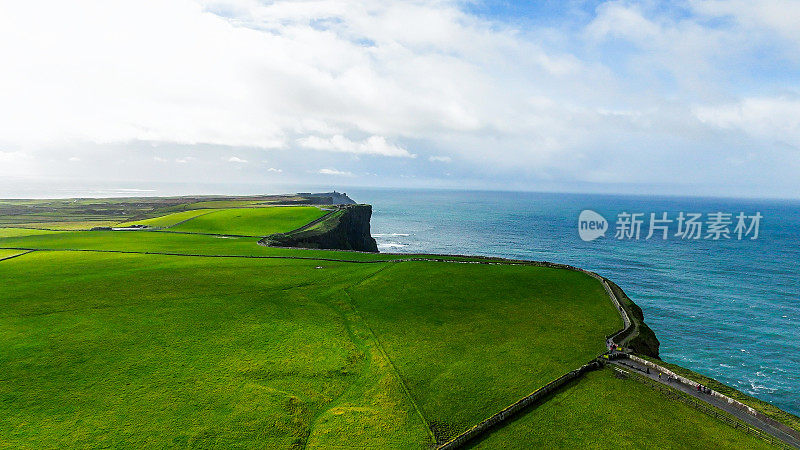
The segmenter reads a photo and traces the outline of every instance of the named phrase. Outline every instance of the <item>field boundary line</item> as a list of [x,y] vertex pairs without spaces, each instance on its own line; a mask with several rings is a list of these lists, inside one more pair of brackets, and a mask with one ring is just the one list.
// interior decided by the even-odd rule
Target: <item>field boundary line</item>
[[513,418],[526,409],[547,399],[549,395],[557,391],[569,382],[577,379],[587,372],[602,368],[602,364],[596,360],[592,361],[555,379],[477,424],[437,447],[437,450],[450,450],[459,448],[476,439],[491,432],[495,428]]
[[750,425],[733,415],[710,404],[700,401],[668,386],[651,380],[636,373],[627,371],[631,377],[636,381],[662,393],[673,399],[677,400],[707,415],[717,419],[729,426],[736,429],[741,429],[747,434],[757,437],[779,448],[792,449],[793,447],[764,431]]
[[176,226],[192,220],[212,213],[219,210],[213,209],[211,209],[203,213],[178,222],[173,224],[166,227],[154,227],[159,229],[160,230],[164,230],[169,229]]
[[[708,407],[717,409],[735,417],[738,412],[746,417],[750,417],[763,423],[762,425],[750,423],[747,426],[754,426],[764,433],[788,445],[800,448],[800,440],[798,431],[768,416],[756,409],[715,390],[709,389],[709,397],[726,402],[721,406],[705,401]],[[661,365],[631,354],[626,357],[631,361],[660,372],[674,379],[678,382],[690,388],[704,387],[702,384],[681,375]],[[641,371],[642,370],[618,360],[613,363],[618,364]],[[740,421],[744,419],[737,417]]]
[[[365,359],[357,379],[353,381],[336,397],[316,411],[310,422],[308,432],[305,440],[303,444],[303,449],[308,448],[309,442],[312,436],[317,422],[320,416],[334,407],[348,394],[359,381],[372,364],[368,347],[355,333],[353,327],[354,325],[348,317],[347,311],[336,305],[335,300],[332,305],[325,305],[330,307],[340,316],[347,334],[354,346],[364,353]],[[350,304],[347,294],[342,287],[341,291],[345,300],[341,302],[350,306]],[[355,315],[361,315],[355,310],[351,308],[351,312]]]
[[[310,222],[295,229],[286,232],[280,233],[272,233],[275,234],[287,234],[296,233],[302,231],[311,227],[323,221],[328,218],[334,213],[341,210],[338,208],[333,210],[329,210],[322,216]],[[321,210],[322,208],[317,207]]]
[[4,261],[22,256],[27,254],[32,253],[37,250],[28,250],[21,253],[5,257],[1,258],[0,257],[0,261]]
[[[383,344],[374,331],[367,320],[357,309],[349,292],[348,293],[347,288],[343,289],[351,307],[361,318],[366,328],[372,336],[376,343],[378,349],[387,361],[400,384],[406,396],[412,405],[425,426],[432,444],[436,444],[436,438],[432,430],[428,421],[422,412],[409,390],[404,379],[400,374],[394,362],[386,352]],[[362,282],[371,277],[366,277]],[[376,271],[375,275],[382,270]]]

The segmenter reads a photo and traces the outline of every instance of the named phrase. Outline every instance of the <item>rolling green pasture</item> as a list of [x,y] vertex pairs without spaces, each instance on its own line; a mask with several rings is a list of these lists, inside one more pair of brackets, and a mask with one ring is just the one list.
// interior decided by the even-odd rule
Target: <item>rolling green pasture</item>
[[427,432],[384,361],[372,354],[357,325],[350,324],[341,303],[341,290],[381,268],[377,266],[327,262],[322,270],[315,261],[226,259],[63,252],[38,252],[0,262],[0,374],[0,435],[5,445],[36,448],[106,446],[174,446],[287,448],[301,446],[310,439],[320,446],[359,435],[340,425],[351,418],[350,410],[357,411],[361,437],[384,445],[407,449],[425,443]]
[[[223,209],[228,208],[251,207],[267,206],[279,202],[278,200],[208,200],[189,204],[189,207],[196,208],[202,208]],[[281,201],[299,200],[299,197],[294,197],[292,198],[283,198],[279,200]]]
[[152,253],[170,253],[215,256],[271,256],[325,258],[337,258],[354,261],[388,260],[396,257],[388,255],[335,251],[273,248],[257,245],[258,238],[229,237],[149,231],[102,231],[80,232],[60,232],[6,228],[0,228],[0,248],[14,248],[60,250],[117,251]]
[[49,222],[27,223],[16,225],[22,227],[42,229],[61,231],[67,231],[88,230],[94,227],[104,227],[116,225],[117,221],[110,221],[96,220],[94,221],[65,221]]
[[303,206],[287,207],[241,208],[218,210],[208,214],[202,215],[173,227],[169,230],[188,232],[253,236],[264,236],[275,233],[291,231],[323,216],[327,212],[315,207]]
[[0,259],[2,259],[17,255],[18,255],[25,252],[19,250],[5,249],[0,249]]
[[[150,231],[102,231],[64,232],[8,228],[0,228],[0,248],[14,248],[52,250],[117,251],[126,252],[186,254],[185,255],[267,257],[330,258],[348,261],[380,261],[437,258],[442,259],[442,255],[408,254],[398,255],[325,250],[276,248],[257,245],[258,237],[230,237]],[[492,259],[462,256],[452,257],[447,256],[446,260],[461,261],[491,261]]]
[[26,228],[4,228],[0,227],[0,239],[9,238],[13,238],[29,236],[33,236],[50,235],[59,234],[58,231],[43,230]]
[[355,305],[375,332],[440,441],[445,440],[477,423],[565,373],[588,362],[605,351],[603,337],[621,328],[621,320],[598,281],[582,273],[538,267],[410,262],[392,266],[349,291]]
[[[432,426],[441,439],[443,430],[456,430],[531,391],[576,363],[583,363],[601,350],[605,330],[617,328],[619,320],[601,290],[567,271],[534,267],[422,262],[362,264],[313,260],[220,258],[58,251],[41,251],[0,262],[0,374],[0,434],[9,445],[37,447],[189,445],[215,447],[317,447],[373,445],[382,448],[424,448],[433,442]],[[598,304],[574,319],[588,322],[569,329],[553,312],[556,305],[570,313],[594,302]],[[136,232],[97,232],[98,236],[168,234]],[[493,275],[481,282],[474,277],[483,268]],[[557,326],[544,325],[542,317],[555,318]],[[421,273],[414,285],[405,276]],[[578,283],[574,292],[559,283]],[[406,297],[407,309],[398,303]]]
[[656,448],[751,449],[774,448],[762,440],[738,430],[726,424],[633,379],[619,379],[614,376],[611,368],[590,372],[568,388],[560,391],[547,401],[535,407],[505,426],[496,430],[483,440],[471,446],[476,449],[587,448],[629,449]]
[[137,224],[146,225],[150,227],[170,227],[181,222],[195,218],[202,215],[214,212],[213,210],[207,209],[196,209],[192,210],[182,211],[148,219],[130,221],[121,223],[118,226],[128,226]]

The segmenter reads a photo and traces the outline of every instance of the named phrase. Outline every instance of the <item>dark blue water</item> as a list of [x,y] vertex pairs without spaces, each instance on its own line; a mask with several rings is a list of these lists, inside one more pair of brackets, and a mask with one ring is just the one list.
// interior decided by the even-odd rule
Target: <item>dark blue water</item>
[[[661,358],[702,373],[796,414],[800,414],[800,201],[750,200],[499,192],[379,190],[348,190],[351,197],[374,206],[372,230],[382,252],[423,252],[489,255],[564,263],[593,270],[616,281],[644,311],[646,322],[653,328],[661,342]],[[646,219],[640,240],[614,240],[616,216],[622,211],[648,213],[668,212],[673,220],[680,211],[707,214],[717,212],[762,214],[758,239],[704,240],[687,241],[676,238],[643,240],[648,231]],[[577,234],[577,217],[584,208],[597,211],[608,220],[611,231],[593,242],[583,242]]]

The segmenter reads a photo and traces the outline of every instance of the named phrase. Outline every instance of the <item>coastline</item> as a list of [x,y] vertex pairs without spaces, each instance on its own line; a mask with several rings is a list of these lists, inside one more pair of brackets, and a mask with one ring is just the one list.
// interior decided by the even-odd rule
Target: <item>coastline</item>
[[[459,254],[420,254],[385,252],[380,255],[396,257],[395,261],[410,260],[438,261],[483,264],[507,264],[540,266],[581,272],[598,280],[603,286],[621,317],[623,324],[622,329],[606,337],[610,355],[625,357],[678,377],[688,386],[706,385],[712,380],[716,388],[710,394],[747,413],[764,429],[771,429],[773,437],[778,434],[784,443],[796,446],[800,439],[800,418],[764,402],[747,395],[712,378],[705,377],[706,381],[695,381],[692,371],[673,364],[671,366],[680,368],[685,376],[678,375],[663,365],[659,353],[660,343],[654,331],[646,324],[642,309],[613,281],[592,271],[571,265],[554,262]],[[593,366],[587,365],[557,380],[496,414],[439,448],[457,448],[521,410],[542,398],[568,381],[578,377],[588,370],[592,370]],[[357,240],[356,245],[364,239],[364,233],[374,242],[367,217],[367,225],[348,238]],[[322,228],[320,234],[333,233],[334,227],[320,227],[333,213],[316,220],[313,226]],[[361,252],[353,249],[354,242],[345,242],[338,250]],[[266,238],[258,243],[264,245],[281,242]],[[297,230],[302,231],[312,228],[310,224]]]

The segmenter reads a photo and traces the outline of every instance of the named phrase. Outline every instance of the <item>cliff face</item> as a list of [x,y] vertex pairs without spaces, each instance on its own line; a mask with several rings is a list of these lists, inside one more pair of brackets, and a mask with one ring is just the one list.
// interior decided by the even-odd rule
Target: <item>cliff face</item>
[[370,221],[372,210],[371,205],[347,205],[327,215],[323,219],[291,232],[272,235],[262,239],[261,243],[267,245],[285,247],[349,250],[372,252],[378,252],[376,241],[370,235]]
[[630,299],[619,286],[609,280],[607,280],[614,293],[629,313],[632,322],[634,326],[634,330],[625,345],[638,354],[659,358],[659,351],[660,343],[655,334],[644,321],[644,316],[641,308]]

